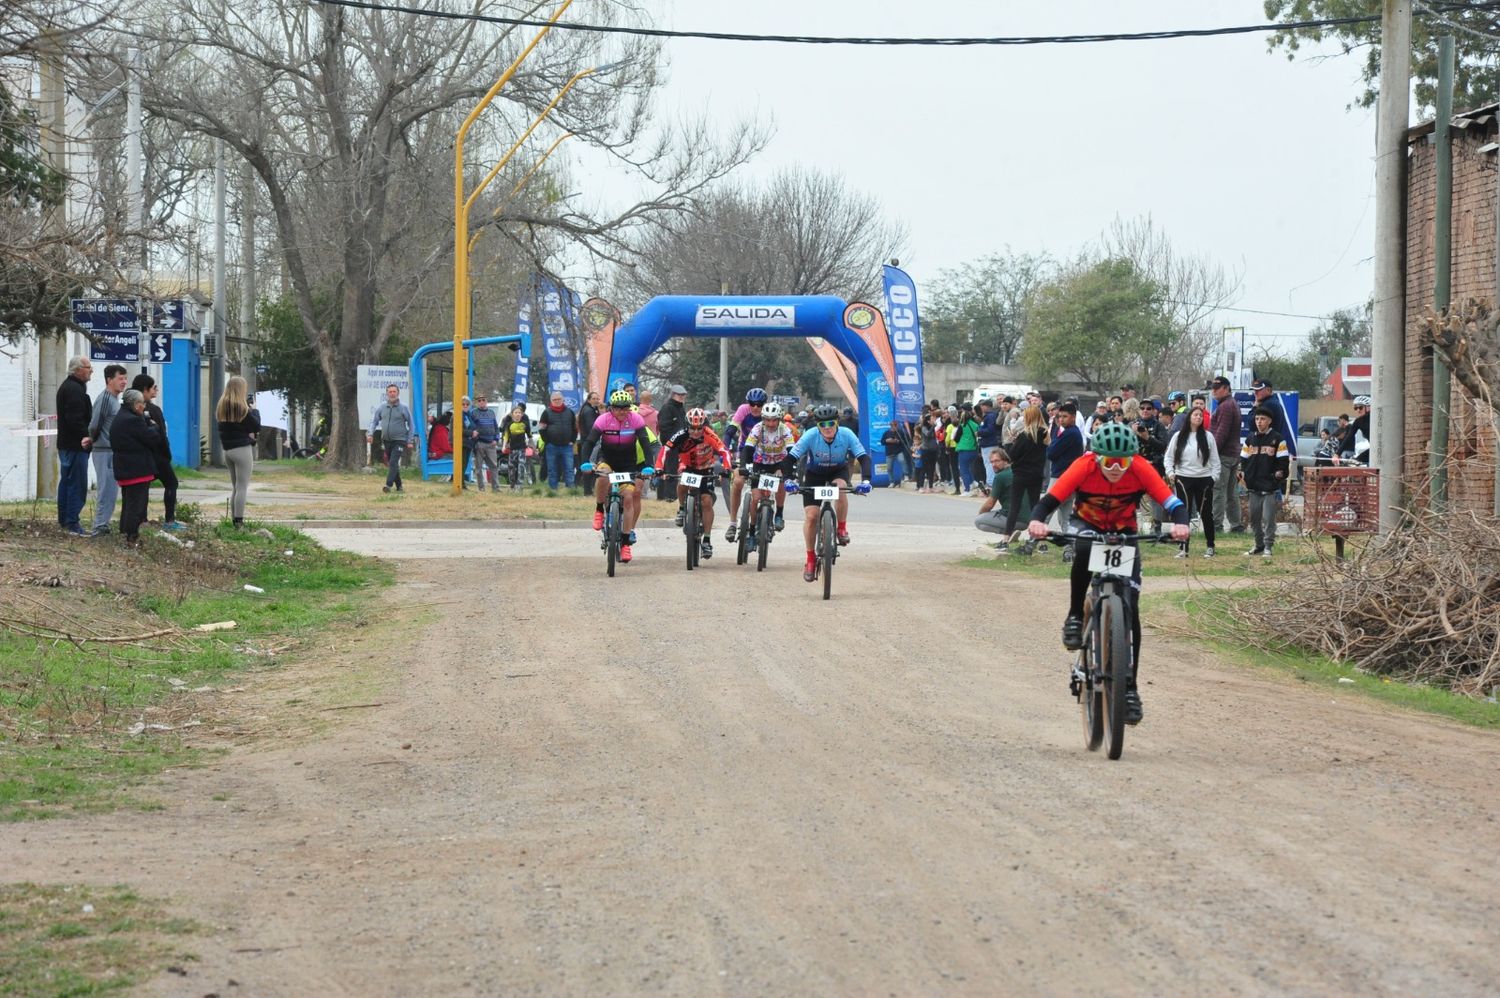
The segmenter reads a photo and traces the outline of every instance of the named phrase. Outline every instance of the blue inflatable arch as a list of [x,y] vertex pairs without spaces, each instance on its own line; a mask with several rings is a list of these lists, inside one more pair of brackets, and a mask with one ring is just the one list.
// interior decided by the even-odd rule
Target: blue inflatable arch
[[894,416],[892,393],[875,355],[859,334],[844,324],[847,302],[834,296],[660,296],[653,299],[616,331],[606,386],[636,382],[640,363],[672,337],[821,337],[854,363],[858,371],[857,383],[859,435],[878,468],[874,484],[885,484],[884,453],[877,441]]

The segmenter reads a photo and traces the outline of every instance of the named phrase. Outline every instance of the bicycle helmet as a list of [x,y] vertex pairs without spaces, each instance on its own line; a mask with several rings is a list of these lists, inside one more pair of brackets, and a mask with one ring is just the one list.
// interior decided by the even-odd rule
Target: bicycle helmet
[[1354,398],[1352,404],[1355,406],[1369,407],[1371,404],[1371,398],[1367,395],[1361,395]]
[[1167,401],[1182,401],[1186,399],[1186,394],[1182,391],[1170,391],[1166,397]]
[[610,407],[629,407],[634,404],[633,398],[628,390],[622,388],[614,391],[610,394],[608,402]]
[[1136,435],[1130,428],[1121,423],[1112,422],[1104,425],[1095,431],[1089,441],[1089,450],[1097,455],[1105,457],[1126,457],[1138,454],[1138,445]]
[[756,387],[748,390],[745,396],[745,402],[752,405],[766,403],[768,396],[764,389]]
[[837,408],[830,404],[825,403],[816,406],[812,411],[813,417],[819,422],[825,422],[831,420],[837,420],[840,416]]
[[701,408],[695,408],[690,410],[686,414],[686,420],[689,427],[696,428],[702,427],[707,422],[707,413]]
[[762,419],[766,421],[776,421],[782,418],[784,414],[784,408],[778,403],[773,401],[765,404],[762,410]]

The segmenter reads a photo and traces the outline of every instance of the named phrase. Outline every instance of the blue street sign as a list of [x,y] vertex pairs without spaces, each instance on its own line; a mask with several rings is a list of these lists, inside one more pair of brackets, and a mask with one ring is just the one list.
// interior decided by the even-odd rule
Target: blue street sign
[[139,327],[135,300],[119,298],[71,299],[72,318],[75,324],[84,329],[94,333],[104,332],[137,331]]
[[172,359],[172,336],[170,332],[154,332],[149,335],[149,358],[151,363],[162,364],[170,363]]
[[185,314],[185,302],[180,299],[153,302],[153,315],[152,328],[158,330],[176,331],[180,332],[185,330],[184,318]]

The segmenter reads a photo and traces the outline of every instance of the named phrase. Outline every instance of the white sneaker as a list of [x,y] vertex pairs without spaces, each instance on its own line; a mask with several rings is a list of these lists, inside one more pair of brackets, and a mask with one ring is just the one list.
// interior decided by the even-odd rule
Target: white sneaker
[[1263,560],[1268,560],[1272,559],[1272,550],[1268,547],[1262,554],[1261,556]]
[[1188,552],[1180,548],[1175,555],[1176,558],[1181,559],[1186,559],[1188,556]]
[[1215,549],[1211,547],[1207,548],[1202,557],[1206,559],[1215,558]]

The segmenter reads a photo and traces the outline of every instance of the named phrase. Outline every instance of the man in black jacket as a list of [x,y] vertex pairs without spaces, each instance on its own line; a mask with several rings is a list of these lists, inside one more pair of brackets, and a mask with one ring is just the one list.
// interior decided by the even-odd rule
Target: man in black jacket
[[[579,411],[577,420],[578,430],[578,437],[580,441],[587,439],[601,411],[601,399],[598,392],[589,391]],[[594,474],[579,471],[577,475],[577,481],[587,495],[593,492]],[[575,466],[588,461],[588,455],[584,454],[581,449],[576,456]]]
[[1260,555],[1267,560],[1271,558],[1276,535],[1276,513],[1289,473],[1290,453],[1283,436],[1273,428],[1275,413],[1267,408],[1258,406],[1253,413],[1254,430],[1242,444],[1239,477],[1249,494],[1250,519],[1255,538],[1255,547],[1244,553],[1248,556]]
[[67,532],[79,535],[86,535],[79,518],[87,496],[90,441],[88,435],[92,412],[92,403],[86,387],[92,371],[89,358],[77,355],[68,362],[68,375],[59,387],[56,396],[57,424],[57,441],[60,469],[57,491],[57,513],[59,526]]
[[574,446],[578,438],[578,423],[576,414],[566,406],[564,396],[555,390],[550,396],[548,408],[541,414],[538,424],[538,431],[544,445],[543,452],[549,488],[556,490],[561,482],[571,489],[575,480],[575,459]]
[[[670,441],[678,432],[686,427],[685,386],[674,383],[670,388],[670,398],[658,412],[658,440]],[[666,453],[663,474],[657,480],[657,498],[664,501],[675,500],[677,491],[675,482],[669,483],[668,477],[678,471],[678,454],[674,448]]]

